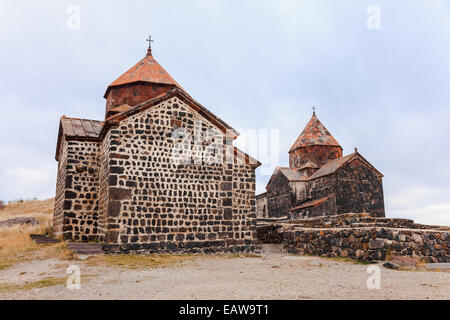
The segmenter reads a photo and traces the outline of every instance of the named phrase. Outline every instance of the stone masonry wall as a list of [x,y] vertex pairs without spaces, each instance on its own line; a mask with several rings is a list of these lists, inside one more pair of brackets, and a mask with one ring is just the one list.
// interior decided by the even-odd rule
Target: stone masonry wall
[[337,211],[338,214],[342,213],[351,212],[357,213],[360,212],[369,212],[374,216],[381,217],[385,216],[383,189],[381,178],[377,176],[375,172],[366,166],[361,164],[359,160],[353,160],[345,166],[337,171],[336,199]]
[[294,195],[289,182],[284,175],[280,172],[272,176],[270,183],[267,187],[267,208],[269,217],[277,217],[288,216],[290,213],[290,208],[292,207],[295,195]]
[[175,86],[171,85],[157,84],[145,83],[140,84],[126,85],[110,88],[108,92],[106,104],[106,113],[108,114],[112,107],[119,106],[125,104],[132,106],[134,106],[138,104],[151,99],[159,95],[164,94],[171,90]]
[[331,146],[311,145],[313,146],[302,147],[292,151],[289,154],[289,165],[291,169],[299,168],[307,162],[311,161],[320,167],[329,161],[342,157],[342,149],[337,146]]
[[267,217],[268,210],[267,207],[267,194],[265,193],[261,194],[256,196],[256,208],[257,216],[258,218],[263,217]]
[[426,262],[450,262],[450,227],[415,224],[413,220],[394,218],[379,218],[367,213],[350,213],[330,216],[288,221],[270,222],[260,221],[257,228],[258,239],[265,243],[282,243],[286,251],[293,254],[325,256],[330,257],[348,257],[365,261],[382,260],[387,260],[395,256],[403,256],[416,257]]
[[[60,161],[60,166],[58,175],[56,203],[57,201],[57,208],[55,218],[57,234],[62,233],[62,238],[78,241],[98,240],[99,212],[98,200],[99,176],[99,146],[97,142],[65,141],[64,148]],[[63,201],[62,210],[60,208],[61,201]],[[61,217],[63,224],[61,229]]]
[[61,237],[62,233],[64,218],[64,200],[66,184],[67,161],[67,157],[68,145],[64,139],[61,143],[59,154],[60,154],[60,158],[58,164],[57,179],[55,199],[55,205],[53,219],[53,231],[57,237]]
[[439,230],[422,230],[371,227],[365,228],[325,229],[303,229],[287,231],[282,234],[284,247],[289,253],[298,254],[307,254],[321,256],[335,257],[340,256],[369,261],[374,260],[385,260],[391,256],[416,256],[427,262],[450,262],[450,233]]
[[233,164],[213,163],[176,163],[171,159],[174,145],[173,131],[177,128],[182,128],[194,136],[194,129],[205,131],[216,128],[176,97],[124,120],[105,137],[103,149],[109,168],[102,169],[101,180],[108,181],[107,190],[101,190],[102,203],[106,208],[106,239],[108,243],[104,248],[110,252],[140,251],[145,252],[203,252],[220,251],[249,252],[254,250],[256,226],[255,197],[255,171],[247,164],[237,163],[236,158]]
[[110,158],[111,151],[110,150],[111,145],[110,144],[111,138],[110,140],[111,131],[109,131],[101,143],[100,154],[99,186],[99,215],[100,219],[99,224],[99,233],[102,237],[101,241],[106,241],[106,238],[109,220],[108,218],[109,216],[108,210],[111,210],[111,207],[108,208],[109,191],[109,184],[115,184],[116,176],[112,175],[110,176],[110,165],[115,163],[115,160]]
[[335,174],[330,175],[315,179],[308,182],[308,200],[319,199],[330,196],[335,196],[337,180]]

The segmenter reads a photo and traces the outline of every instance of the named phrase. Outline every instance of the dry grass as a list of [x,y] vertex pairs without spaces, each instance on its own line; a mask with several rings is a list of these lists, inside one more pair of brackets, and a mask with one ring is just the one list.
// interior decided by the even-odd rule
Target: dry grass
[[51,226],[54,203],[54,199],[50,199],[42,201],[35,200],[17,203],[8,204],[4,209],[0,211],[0,221],[4,221],[12,218],[21,217],[32,217],[39,221],[40,224],[36,226],[31,226],[17,225],[10,227],[0,227],[0,256],[20,253],[28,250],[33,247],[34,247],[29,235],[33,233],[43,233],[48,232]]
[[230,254],[210,255],[188,254],[153,254],[149,255],[127,254],[118,254],[116,255],[102,255],[89,257],[86,261],[87,265],[92,266],[98,266],[117,267],[126,269],[130,269],[163,268],[177,265],[186,261],[190,261],[199,258],[208,258],[212,259],[219,258],[223,259],[246,258],[261,258],[261,255],[247,254]]
[[6,205],[4,209],[0,210],[0,221],[6,220],[13,217],[31,217],[41,216],[46,217],[51,219],[53,213],[54,207],[54,197],[46,200],[32,200],[21,202],[10,203]]
[[[63,277],[57,278],[50,277],[41,280],[30,282],[23,284],[17,285],[19,284],[0,284],[0,292],[8,292],[18,290],[28,290],[37,289],[65,284],[67,280],[67,277]],[[89,279],[95,276],[91,275],[82,275],[81,278],[85,282],[89,281]]]
[[321,256],[320,258],[333,261],[342,262],[346,262],[355,264],[366,265],[376,264],[379,262],[374,261],[370,261],[355,259],[348,257],[343,257],[339,256],[335,257],[331,257]]
[[33,243],[29,235],[33,233],[45,233],[49,231],[51,226],[54,203],[54,198],[42,201],[36,200],[8,204],[4,209],[0,210],[0,221],[5,221],[12,218],[21,217],[32,217],[39,221],[40,224],[36,226],[17,225],[10,227],[0,227],[0,270],[8,268],[12,265],[28,259],[31,252],[42,247]]
[[46,287],[59,285],[64,284],[67,280],[67,278],[46,278],[46,279],[35,281],[20,285],[14,284],[0,284],[0,292],[5,292],[17,290],[28,290],[41,288]]
[[172,255],[168,254],[156,255],[146,255],[124,254],[118,254],[116,255],[107,255],[95,256],[89,257],[86,261],[87,265],[92,266],[100,266],[117,267],[127,269],[163,268],[171,266],[187,261],[194,259],[197,256],[193,255]]
[[225,255],[221,255],[218,257],[229,258],[262,258],[262,256],[257,254],[224,254]]

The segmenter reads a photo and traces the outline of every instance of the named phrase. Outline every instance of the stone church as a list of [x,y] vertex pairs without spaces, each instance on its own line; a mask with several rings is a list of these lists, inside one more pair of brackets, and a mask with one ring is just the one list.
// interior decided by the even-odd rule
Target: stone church
[[277,167],[266,186],[266,192],[257,196],[257,212],[259,217],[285,217],[295,219],[351,213],[369,213],[373,216],[380,217],[385,216],[382,180],[383,175],[372,165],[355,149],[354,153],[344,156],[340,145],[320,121],[314,112],[311,119],[292,146],[289,152],[289,167]]
[[256,218],[255,187],[255,169],[261,164],[232,145],[239,133],[191,97],[161,66],[154,58],[150,47],[144,58],[108,86],[104,97],[106,101],[105,119],[102,121],[61,116],[56,151],[58,167],[54,221],[55,234],[66,240],[77,241],[101,241],[112,252],[214,252],[218,251],[251,252],[255,247]]

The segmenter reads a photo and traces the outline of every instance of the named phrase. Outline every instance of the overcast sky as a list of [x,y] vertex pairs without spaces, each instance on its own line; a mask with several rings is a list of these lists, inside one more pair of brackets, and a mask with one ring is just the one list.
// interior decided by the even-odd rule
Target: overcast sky
[[[288,150],[310,118],[312,104],[318,108],[318,116],[348,154],[357,146],[361,154],[383,173],[387,216],[413,218],[419,222],[450,225],[450,128],[450,2],[445,0],[421,1],[320,1],[316,0],[190,1],[12,1],[0,0],[0,103],[2,123],[0,129],[0,200],[54,197],[57,170],[54,158],[60,115],[97,119],[103,119],[105,102],[103,96],[107,85],[140,60],[146,53],[146,38],[150,33],[154,39],[153,52],[156,59],[196,100],[242,133],[250,129],[278,130],[280,142],[277,148],[280,155],[277,165],[288,166]],[[257,191],[262,193],[270,176],[257,170]],[[372,5],[380,11],[379,30],[373,19],[378,16],[367,8]],[[80,29],[76,24],[73,8],[80,8]],[[244,135],[236,142],[254,156],[259,157],[243,144]]]

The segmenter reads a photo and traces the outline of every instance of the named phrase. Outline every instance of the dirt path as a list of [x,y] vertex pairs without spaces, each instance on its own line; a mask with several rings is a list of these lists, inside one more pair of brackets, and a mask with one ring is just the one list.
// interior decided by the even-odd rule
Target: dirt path
[[[156,269],[126,269],[102,266],[88,266],[85,261],[62,261],[55,258],[20,263],[7,270],[0,271],[0,283],[4,288],[0,290],[0,299],[446,299],[450,299],[450,273],[436,272],[401,271],[389,270],[381,267],[381,290],[367,288],[368,266],[319,258],[284,255],[274,250],[268,250],[259,257],[228,258],[224,257],[199,257],[175,266]],[[5,288],[5,286],[20,286],[50,277],[63,280],[68,277],[65,270],[71,263],[80,266],[82,277],[81,290],[70,290],[63,284],[39,288],[23,289]]]

